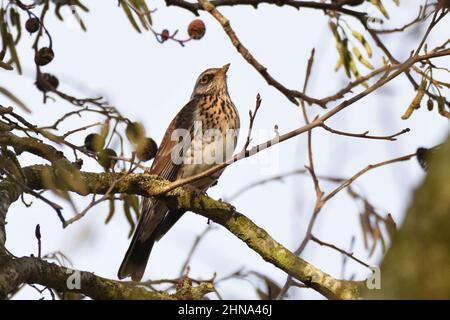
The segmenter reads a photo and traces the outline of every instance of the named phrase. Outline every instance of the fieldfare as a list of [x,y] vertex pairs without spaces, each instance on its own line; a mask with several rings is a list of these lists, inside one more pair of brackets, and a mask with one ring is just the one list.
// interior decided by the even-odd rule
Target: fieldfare
[[[238,112],[229,96],[226,79],[229,63],[221,68],[211,68],[201,73],[197,80],[189,102],[182,108],[172,121],[167,129],[149,172],[171,181],[191,176],[202,172],[221,162],[226,161],[232,154],[236,144],[240,122]],[[142,198],[141,203],[141,215],[130,245],[118,272],[119,280],[130,276],[133,281],[140,281],[144,273],[154,242],[160,240],[179,219],[185,211],[179,210],[169,210],[164,202],[151,198]],[[219,172],[213,176],[208,176],[194,182],[192,186],[202,191],[206,191],[218,178],[222,172]]]

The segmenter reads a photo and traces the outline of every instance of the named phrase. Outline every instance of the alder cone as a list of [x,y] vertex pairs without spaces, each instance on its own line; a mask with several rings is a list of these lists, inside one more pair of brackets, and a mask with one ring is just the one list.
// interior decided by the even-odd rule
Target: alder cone
[[115,165],[117,161],[115,158],[117,155],[115,151],[111,149],[107,148],[102,150],[98,153],[98,161],[100,164],[105,170],[112,169]]
[[131,122],[127,125],[125,133],[129,141],[135,144],[139,143],[144,137],[145,133],[145,130],[142,124],[138,122]]
[[33,33],[37,32],[39,30],[40,24],[39,19],[37,18],[30,18],[26,21],[25,26],[25,28],[28,32]]
[[164,29],[161,33],[161,39],[163,42],[169,39],[170,35],[168,30],[166,29]]
[[59,85],[59,80],[54,75],[47,73],[43,73],[41,76],[35,83],[38,89],[43,92],[47,92],[53,89],[57,89]]
[[156,143],[153,139],[149,138],[143,138],[145,139],[141,140],[136,149],[136,155],[140,161],[146,161],[150,160],[154,158],[157,152],[158,148]]
[[87,135],[84,141],[84,145],[86,148],[87,149],[94,152],[99,152],[103,147],[105,141],[104,141],[103,137],[98,134],[94,133]]
[[188,34],[190,37],[191,38],[197,40],[201,39],[204,35],[206,31],[206,29],[205,25],[203,21],[199,19],[196,19],[191,22],[188,27]]
[[54,53],[52,49],[48,47],[43,47],[36,52],[34,60],[37,65],[42,66],[46,65],[52,61],[54,57]]

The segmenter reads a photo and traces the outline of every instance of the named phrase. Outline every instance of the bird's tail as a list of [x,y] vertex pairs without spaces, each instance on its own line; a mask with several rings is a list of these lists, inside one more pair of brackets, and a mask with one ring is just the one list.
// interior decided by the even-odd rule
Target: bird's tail
[[133,281],[140,281],[143,275],[152,249],[155,242],[161,239],[182,215],[184,211],[167,211],[166,205],[162,202],[149,198],[145,198],[142,202],[142,213],[130,244],[118,272],[118,278],[122,279],[130,276]]
[[139,281],[142,279],[150,254],[155,241],[154,237],[149,237],[144,242],[139,239],[140,232],[134,232],[133,238],[129,247],[122,262],[118,272],[118,278],[121,279],[125,278],[129,276],[131,277],[133,281]]

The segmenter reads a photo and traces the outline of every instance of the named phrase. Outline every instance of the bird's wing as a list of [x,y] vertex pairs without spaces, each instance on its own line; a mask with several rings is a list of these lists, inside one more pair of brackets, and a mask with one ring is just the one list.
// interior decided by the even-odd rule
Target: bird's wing
[[[194,126],[194,118],[199,98],[194,98],[183,107],[172,121],[167,129],[150,170],[149,173],[157,175],[170,181],[176,180],[181,163],[174,163],[172,156],[172,152],[179,142],[172,139],[172,133],[177,129],[182,129],[190,133],[189,139],[183,139],[184,143],[190,143]],[[158,226],[164,219],[168,210],[164,203],[151,198],[142,198],[141,217],[136,232],[140,241],[146,241],[153,233]],[[185,145],[182,150],[187,150],[187,145]]]

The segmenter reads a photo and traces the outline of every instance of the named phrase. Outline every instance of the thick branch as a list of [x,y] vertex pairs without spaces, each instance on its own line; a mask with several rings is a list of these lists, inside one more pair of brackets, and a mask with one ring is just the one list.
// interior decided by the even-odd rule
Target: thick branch
[[[213,199],[189,187],[175,188],[163,196],[158,196],[171,208],[192,211],[205,217],[223,226],[244,242],[264,259],[330,299],[355,299],[359,297],[358,288],[361,283],[337,280],[298,257],[272,238],[266,231],[256,225],[249,219],[236,211],[227,203]],[[136,194],[144,196],[150,196],[159,193],[170,183],[157,177],[146,174],[129,174],[125,175],[114,173],[96,173],[82,172],[81,176],[86,186],[87,193],[102,194],[106,192]],[[39,190],[43,188],[42,173],[51,167],[38,165],[29,167],[23,169],[28,187]],[[1,182],[0,191],[8,191]],[[0,205],[5,205],[4,201],[0,198]],[[113,183],[114,187],[110,190]]]
[[[307,1],[285,0],[216,0],[211,2],[215,7],[228,6],[249,5],[257,8],[260,4],[264,4],[280,6],[288,6],[296,9],[305,8],[323,10],[337,11],[349,15],[357,17],[366,17],[365,13],[349,9],[344,7],[340,4],[330,3],[323,3],[315,1]],[[199,10],[203,10],[203,7],[197,3],[193,3],[183,0],[165,0],[167,6],[176,6],[188,10],[197,15]]]
[[0,299],[4,299],[23,283],[38,284],[48,287],[60,292],[80,293],[94,299],[131,299],[135,300],[140,299],[165,300],[184,299],[201,299],[206,294],[213,291],[212,283],[202,283],[198,286],[194,287],[185,287],[171,295],[165,292],[151,291],[139,286],[131,284],[99,277],[90,272],[76,271],[46,261],[38,258],[31,257],[13,258],[5,256],[0,256],[0,265],[2,266],[0,270]]

